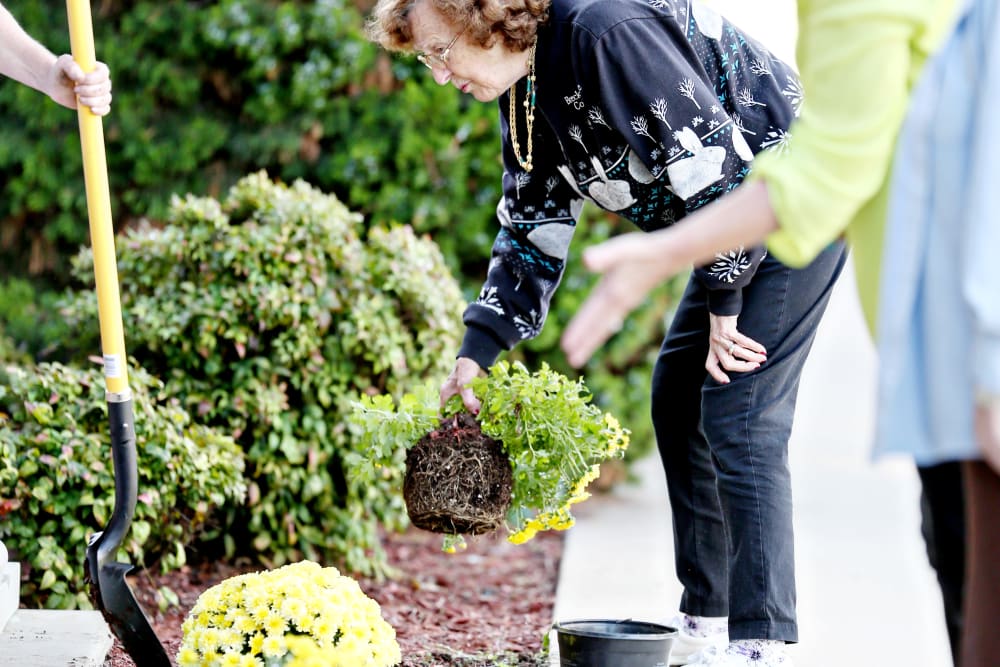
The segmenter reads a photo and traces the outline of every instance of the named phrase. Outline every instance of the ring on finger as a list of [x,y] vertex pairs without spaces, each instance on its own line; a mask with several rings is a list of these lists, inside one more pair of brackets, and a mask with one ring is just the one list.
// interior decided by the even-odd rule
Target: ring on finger
[[732,355],[734,350],[736,346],[736,345],[735,341],[731,341],[729,346],[727,352],[731,357]]

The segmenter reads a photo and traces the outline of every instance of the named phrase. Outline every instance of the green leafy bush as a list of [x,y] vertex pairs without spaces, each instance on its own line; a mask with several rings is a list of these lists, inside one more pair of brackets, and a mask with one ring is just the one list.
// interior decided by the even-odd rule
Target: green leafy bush
[[[420,233],[454,229],[457,220],[466,232],[441,236],[447,260],[461,260],[461,251],[476,243],[475,263],[484,267],[493,234],[489,232],[501,167],[496,149],[497,113],[493,106],[471,103],[451,87],[439,87],[415,60],[392,59],[365,38],[362,29],[367,4],[341,0],[221,0],[209,3],[186,0],[109,0],[93,8],[97,56],[110,65],[116,90],[112,113],[104,120],[113,210],[119,223],[166,218],[173,192],[217,197],[247,173],[261,169],[287,182],[300,178],[336,195],[351,208],[375,220],[408,222]],[[62,260],[87,240],[87,221],[76,116],[26,86],[4,85],[0,91],[6,121],[0,129],[0,182],[5,183],[0,216],[7,235],[0,247],[0,264],[61,278]],[[15,14],[25,28],[57,53],[70,51],[64,1],[44,0],[18,5]]]
[[[55,292],[37,289],[33,283],[23,278],[12,278],[0,281],[0,331],[9,337],[13,347],[13,341],[17,341],[16,348],[20,353],[32,358],[39,359],[46,358],[56,346],[68,345],[68,341],[72,339],[72,335],[58,314],[57,304],[59,295]],[[51,361],[56,359],[45,359]]]
[[0,327],[0,363],[9,362],[15,362],[22,363],[30,360],[27,354],[15,343],[14,339],[7,335],[2,327]]
[[[233,434],[248,453],[248,504],[227,518],[226,553],[254,554],[271,566],[299,560],[340,559],[349,570],[369,573],[380,569],[377,522],[393,527],[405,520],[399,491],[383,483],[363,484],[344,473],[343,458],[355,447],[343,424],[350,400],[362,392],[398,395],[433,377],[441,381],[454,363],[464,301],[436,246],[407,227],[374,228],[366,235],[360,216],[349,211],[338,199],[301,182],[286,187],[258,172],[241,180],[222,202],[207,198],[175,198],[166,226],[131,230],[118,245],[128,348],[149,370],[165,380],[167,391],[208,423]],[[69,323],[95,318],[93,289],[78,292],[63,311]],[[81,280],[90,280],[92,257],[84,251],[74,267]]]
[[[574,381],[544,365],[532,373],[523,364],[498,361],[485,377],[476,378],[471,386],[482,407],[476,418],[483,433],[499,442],[510,459],[513,475],[512,503],[506,518],[510,541],[518,544],[532,538],[539,530],[569,528],[573,523],[570,506],[587,498],[586,486],[597,477],[601,461],[622,457],[629,443],[629,431],[621,427],[617,419],[591,403],[591,395],[581,380]],[[348,420],[364,449],[349,460],[359,478],[368,481],[390,478],[399,484],[405,469],[405,452],[440,423],[437,388],[426,385],[421,391],[407,394],[397,401],[390,395],[362,396]],[[444,417],[465,410],[457,396],[447,404]],[[446,546],[462,542],[461,536],[453,536]]]
[[[0,537],[28,570],[20,592],[27,603],[53,608],[90,608],[84,581],[84,553],[89,535],[107,526],[114,504],[114,477],[103,375],[97,369],[81,370],[57,364],[29,366],[8,365],[0,369]],[[209,520],[216,508],[240,502],[245,492],[243,453],[231,438],[196,422],[174,401],[164,397],[162,385],[139,368],[130,369],[130,384],[134,395],[140,495],[131,529],[122,547],[121,561],[137,564],[157,562],[164,572],[185,564],[185,548],[211,526]]]

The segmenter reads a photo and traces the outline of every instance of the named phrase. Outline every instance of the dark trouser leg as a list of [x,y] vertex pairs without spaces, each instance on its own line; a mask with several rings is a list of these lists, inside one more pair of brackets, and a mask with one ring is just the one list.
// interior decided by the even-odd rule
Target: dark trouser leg
[[965,524],[962,475],[962,464],[958,462],[948,462],[936,465],[917,467],[921,483],[921,527],[930,563],[935,570],[942,594],[946,622],[954,663],[959,664],[964,579],[965,575]]
[[[728,609],[731,639],[764,638],[797,641],[790,478],[788,474],[787,449],[800,373],[831,290],[844,262],[843,247],[838,245],[827,250],[807,269],[793,270],[768,257],[743,293],[744,305],[739,320],[740,331],[766,346],[769,360],[753,373],[730,373],[731,383],[718,386],[704,370],[708,336],[708,319],[702,288],[692,282],[665,342],[654,375],[653,410],[658,442],[666,473],[673,514],[678,577],[685,588],[681,609],[696,615],[723,615]],[[719,604],[724,595],[729,605]]]
[[710,450],[701,428],[701,387],[707,375],[704,366],[708,349],[708,313],[703,290],[693,278],[689,283],[661,349],[652,379],[652,416],[659,451],[666,475],[673,523],[676,574],[684,588],[679,609],[691,615],[718,617],[728,615],[728,547]]
[[1000,662],[1000,557],[1000,476],[983,462],[965,462],[963,469],[965,479],[967,544],[968,554],[966,562],[967,572],[965,587],[964,623],[961,644],[961,667],[996,667]]

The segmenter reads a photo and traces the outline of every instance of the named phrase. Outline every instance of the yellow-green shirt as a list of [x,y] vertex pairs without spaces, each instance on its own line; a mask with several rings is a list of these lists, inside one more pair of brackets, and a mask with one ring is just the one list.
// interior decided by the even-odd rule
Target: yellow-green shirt
[[786,151],[761,154],[755,161],[751,178],[765,180],[780,229],[768,238],[768,249],[783,262],[795,266],[807,264],[832,241],[845,233],[852,248],[859,293],[870,331],[874,331],[883,233],[894,144],[908,105],[910,92],[928,55],[936,49],[952,27],[954,0],[798,0],[799,30],[796,53],[805,98],[800,115],[791,126]]

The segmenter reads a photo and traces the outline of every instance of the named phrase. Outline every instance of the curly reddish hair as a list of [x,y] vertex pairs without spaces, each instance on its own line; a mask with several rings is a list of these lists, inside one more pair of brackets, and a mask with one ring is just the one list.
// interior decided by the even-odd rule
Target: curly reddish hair
[[449,22],[464,29],[464,34],[471,40],[484,48],[491,48],[499,39],[512,51],[523,51],[529,48],[535,39],[538,27],[548,21],[551,0],[378,0],[366,25],[366,33],[369,39],[390,51],[413,52],[413,37],[409,19],[409,11],[418,2],[427,2]]

